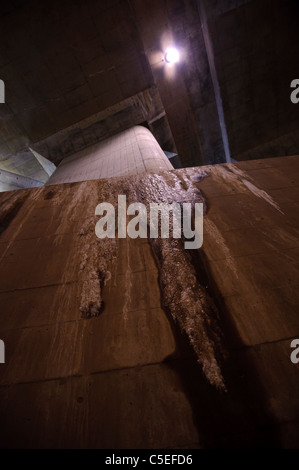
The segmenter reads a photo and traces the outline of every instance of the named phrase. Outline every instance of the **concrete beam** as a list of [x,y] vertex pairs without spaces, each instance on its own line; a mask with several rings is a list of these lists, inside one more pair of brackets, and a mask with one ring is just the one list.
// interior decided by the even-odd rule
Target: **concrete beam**
[[[222,163],[226,161],[221,131],[217,111],[217,107],[207,53],[201,27],[201,23],[196,2],[192,0],[183,0],[179,2],[154,0],[148,4],[141,0],[132,0],[132,5],[139,31],[157,88],[159,92],[174,139],[178,153],[184,166],[194,166],[208,164]],[[180,53],[180,61],[176,64],[167,64],[164,59],[164,54],[168,47],[176,47]]]
[[53,174],[56,169],[56,166],[50,161],[31,148],[29,147],[30,150],[36,158],[44,170],[48,175],[49,177]]
[[223,144],[225,155],[226,162],[229,163],[231,162],[231,158],[229,144],[222,101],[220,87],[219,83],[215,64],[213,47],[209,32],[206,10],[204,0],[197,0],[197,3],[202,27],[202,31],[206,49],[207,56],[209,64],[210,72],[214,90],[217,109]]
[[0,192],[18,189],[40,187],[45,184],[41,182],[21,175],[19,175],[0,169]]

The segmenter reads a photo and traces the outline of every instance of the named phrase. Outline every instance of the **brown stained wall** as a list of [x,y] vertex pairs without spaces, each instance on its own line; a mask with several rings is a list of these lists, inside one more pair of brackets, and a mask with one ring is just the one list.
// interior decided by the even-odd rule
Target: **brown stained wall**
[[94,236],[95,205],[110,194],[116,194],[121,180],[88,181],[20,191],[20,201],[13,192],[0,194],[1,213],[8,206],[17,209],[2,231],[0,239],[0,338],[5,341],[7,363],[0,366],[0,447],[97,447],[101,448],[206,447],[298,447],[299,409],[299,366],[290,362],[290,340],[299,337],[298,304],[299,254],[298,249],[298,156],[204,168],[207,176],[199,182],[200,169],[173,171],[184,179],[189,173],[194,188],[200,188],[209,209],[204,218],[204,243],[201,252],[193,254],[198,280],[206,286],[217,304],[229,357],[220,364],[228,392],[222,394],[207,382],[186,340],[162,308],[158,280],[159,274],[147,240],[117,240],[117,255],[113,263],[108,265],[109,274],[103,289],[104,309],[100,315],[91,319],[82,318],[80,308],[83,282],[92,271],[94,259],[93,246],[98,246],[99,261],[103,255],[103,246]]

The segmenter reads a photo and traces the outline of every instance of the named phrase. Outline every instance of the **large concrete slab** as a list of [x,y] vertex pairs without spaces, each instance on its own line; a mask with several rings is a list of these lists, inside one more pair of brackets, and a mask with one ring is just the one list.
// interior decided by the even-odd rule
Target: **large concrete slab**
[[[94,208],[106,195],[115,196],[120,180],[92,181],[21,191],[17,194],[1,194],[0,239],[0,338],[5,341],[7,363],[0,366],[0,437],[0,447],[157,448],[162,447],[298,447],[299,391],[299,366],[290,362],[291,340],[299,337],[298,305],[299,249],[298,189],[299,161],[297,157],[283,158],[204,168],[205,178],[199,168],[171,171],[186,181],[188,173],[193,188],[202,190],[207,206],[204,222],[204,246],[192,259],[198,281],[210,293],[217,307],[228,357],[219,357],[227,392],[220,392],[208,383],[186,337],[163,306],[164,293],[159,284],[160,273],[148,240],[116,240],[114,259],[107,256],[107,246],[97,240],[94,233]],[[92,295],[94,270],[99,269],[107,257],[106,276],[96,282],[103,300],[101,314],[90,319],[82,317],[82,301]],[[269,168],[268,181],[263,187],[264,174]]]

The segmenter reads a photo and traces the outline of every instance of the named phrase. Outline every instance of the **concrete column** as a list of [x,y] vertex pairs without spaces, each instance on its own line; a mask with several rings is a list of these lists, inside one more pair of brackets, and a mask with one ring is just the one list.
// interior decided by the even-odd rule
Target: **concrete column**
[[134,175],[148,172],[153,173],[173,169],[172,165],[151,133],[147,128],[140,126],[136,126],[104,141],[89,147],[84,150],[64,159],[46,184],[52,184],[100,179],[113,177]]

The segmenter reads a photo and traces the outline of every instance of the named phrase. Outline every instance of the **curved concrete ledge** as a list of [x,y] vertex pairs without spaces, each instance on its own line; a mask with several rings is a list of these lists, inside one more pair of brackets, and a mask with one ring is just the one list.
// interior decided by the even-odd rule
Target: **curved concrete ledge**
[[102,179],[111,177],[128,176],[149,172],[154,173],[161,171],[174,169],[156,140],[152,134],[147,128],[140,126],[136,126],[95,145],[89,147],[84,150],[64,159],[50,178],[47,185],[70,182],[76,182],[88,180]]

